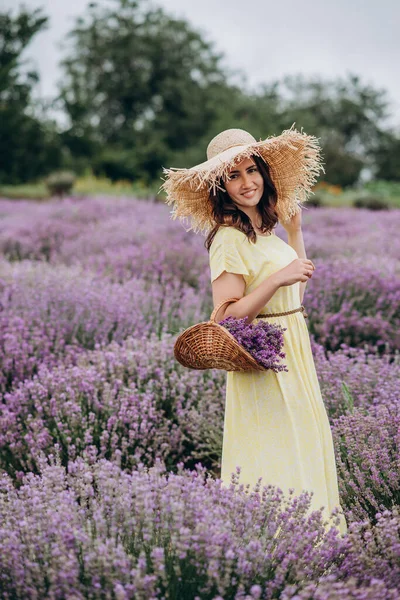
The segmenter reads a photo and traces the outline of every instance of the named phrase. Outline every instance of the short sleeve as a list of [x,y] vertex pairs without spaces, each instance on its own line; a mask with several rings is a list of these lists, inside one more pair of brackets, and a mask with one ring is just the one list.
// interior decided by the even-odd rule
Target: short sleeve
[[234,237],[227,235],[219,231],[214,239],[210,249],[210,256],[209,254],[211,277],[211,282],[218,278],[221,273],[225,271],[231,273],[243,275],[245,279],[250,275],[248,267],[246,265],[244,254],[239,240]]

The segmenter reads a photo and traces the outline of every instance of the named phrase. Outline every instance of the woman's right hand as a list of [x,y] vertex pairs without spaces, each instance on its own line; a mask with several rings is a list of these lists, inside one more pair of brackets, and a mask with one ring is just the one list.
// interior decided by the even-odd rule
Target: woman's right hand
[[274,273],[278,280],[279,286],[288,286],[298,282],[306,282],[311,278],[315,268],[314,264],[310,259],[297,258],[284,268]]

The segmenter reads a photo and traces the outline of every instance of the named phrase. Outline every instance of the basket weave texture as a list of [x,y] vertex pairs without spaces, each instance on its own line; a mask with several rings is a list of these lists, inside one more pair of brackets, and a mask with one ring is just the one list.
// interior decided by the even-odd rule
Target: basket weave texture
[[230,371],[263,371],[268,370],[263,367],[242,347],[228,330],[216,322],[216,317],[222,306],[235,302],[239,298],[231,298],[225,300],[215,307],[208,321],[197,324],[187,329],[178,336],[174,346],[174,356],[185,367],[198,370],[215,369]]

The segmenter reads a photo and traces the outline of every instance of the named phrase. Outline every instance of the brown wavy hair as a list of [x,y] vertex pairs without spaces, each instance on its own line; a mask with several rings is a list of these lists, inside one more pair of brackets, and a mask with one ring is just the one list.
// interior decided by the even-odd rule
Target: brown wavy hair
[[[205,242],[205,246],[208,252],[216,234],[220,227],[227,226],[232,226],[245,234],[250,242],[255,243],[257,238],[255,231],[248,216],[241,210],[237,206],[230,197],[228,193],[216,188],[216,194],[210,193],[209,200],[212,205],[212,212],[213,218],[216,224],[209,233]],[[258,211],[262,219],[261,230],[264,234],[272,230],[278,224],[278,216],[276,212],[277,196],[277,192],[275,186],[272,181],[268,164],[260,157],[252,154],[252,158],[264,180],[264,192],[257,206]],[[224,182],[220,179],[219,186],[225,189]]]

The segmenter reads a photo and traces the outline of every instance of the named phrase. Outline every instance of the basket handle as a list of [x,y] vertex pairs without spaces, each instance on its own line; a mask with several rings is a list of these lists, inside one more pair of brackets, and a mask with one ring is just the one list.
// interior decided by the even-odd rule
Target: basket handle
[[226,304],[229,304],[235,302],[239,300],[239,298],[228,298],[230,299],[226,299],[218,304],[214,309],[210,317],[210,321],[216,322],[215,321],[216,316],[220,309],[220,308]]

